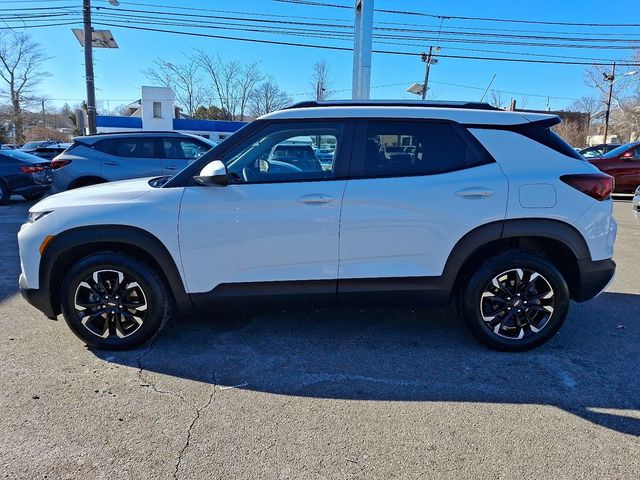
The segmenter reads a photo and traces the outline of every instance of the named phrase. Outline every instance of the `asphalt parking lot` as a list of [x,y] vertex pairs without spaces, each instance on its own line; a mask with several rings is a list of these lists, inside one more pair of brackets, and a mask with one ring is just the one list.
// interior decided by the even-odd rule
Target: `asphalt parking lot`
[[616,248],[617,276],[608,291],[589,303],[575,304],[561,332],[549,344],[524,354],[493,353],[477,343],[451,311],[380,309],[290,310],[247,315],[188,319],[172,323],[150,347],[122,353],[91,351],[74,337],[63,321],[49,321],[20,298],[17,288],[19,269],[16,234],[30,204],[17,199],[0,210],[0,474],[8,478],[253,478],[257,479],[362,478],[640,478],[640,225],[627,201],[616,201],[615,214],[620,226]]

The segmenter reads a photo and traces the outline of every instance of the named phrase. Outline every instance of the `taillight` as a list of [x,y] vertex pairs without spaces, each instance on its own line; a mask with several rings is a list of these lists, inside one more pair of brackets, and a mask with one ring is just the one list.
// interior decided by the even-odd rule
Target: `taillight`
[[55,159],[51,161],[51,168],[54,170],[61,168],[71,163],[71,160],[59,160]]
[[593,174],[580,174],[564,175],[560,177],[563,182],[591,197],[597,200],[604,200],[609,198],[615,187],[615,181],[613,177],[602,173],[595,173]]
[[41,172],[45,170],[45,166],[35,165],[30,165],[28,166],[21,166],[20,168],[23,173],[34,173]]

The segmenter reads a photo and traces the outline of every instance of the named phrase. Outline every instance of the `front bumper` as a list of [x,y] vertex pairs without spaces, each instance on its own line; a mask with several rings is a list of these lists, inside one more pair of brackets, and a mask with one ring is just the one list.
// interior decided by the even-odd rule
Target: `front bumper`
[[588,259],[588,260],[578,260],[579,279],[578,290],[573,296],[573,299],[579,302],[583,302],[594,298],[604,290],[614,278],[616,266],[615,262],[611,259],[595,261]]
[[47,318],[55,320],[58,317],[54,311],[48,289],[31,289],[26,287],[26,278],[21,274],[19,278],[19,286],[22,297],[30,304],[42,312]]

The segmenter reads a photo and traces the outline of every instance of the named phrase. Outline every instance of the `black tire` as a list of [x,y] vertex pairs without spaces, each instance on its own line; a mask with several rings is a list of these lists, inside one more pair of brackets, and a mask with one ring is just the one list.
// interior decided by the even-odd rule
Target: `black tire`
[[21,195],[25,200],[30,201],[36,200],[41,198],[44,196],[45,192],[33,192],[35,193],[23,194]]
[[511,250],[487,260],[474,272],[458,298],[460,310],[473,335],[488,347],[496,350],[513,352],[526,351],[544,343],[557,333],[567,316],[570,299],[567,283],[560,272],[549,260],[534,252],[519,250]]
[[62,283],[60,298],[63,316],[73,332],[89,346],[106,350],[123,350],[137,347],[151,341],[162,329],[173,313],[173,301],[168,287],[163,277],[147,264],[123,254],[105,251],[87,256],[72,266]]
[[11,195],[11,193],[5,183],[0,179],[0,205],[2,205],[8,203],[10,199]]

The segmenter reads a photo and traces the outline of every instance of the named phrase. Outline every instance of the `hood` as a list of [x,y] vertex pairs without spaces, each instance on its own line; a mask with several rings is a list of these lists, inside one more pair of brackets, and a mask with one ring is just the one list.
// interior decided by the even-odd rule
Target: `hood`
[[158,177],[150,177],[148,178],[136,179],[104,183],[70,190],[47,197],[41,201],[32,206],[29,211],[38,211],[53,210],[57,208],[64,207],[90,205],[101,205],[116,204],[137,199],[155,188],[149,185],[150,179]]

